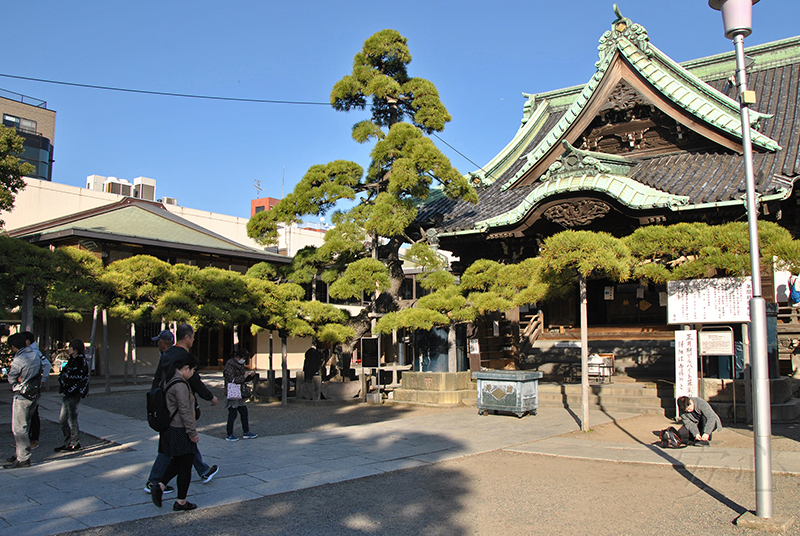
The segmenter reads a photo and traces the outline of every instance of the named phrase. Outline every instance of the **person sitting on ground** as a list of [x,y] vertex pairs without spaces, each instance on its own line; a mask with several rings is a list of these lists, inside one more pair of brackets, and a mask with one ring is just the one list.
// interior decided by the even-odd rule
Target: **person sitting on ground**
[[678,435],[684,443],[691,445],[700,446],[709,445],[713,431],[722,429],[721,420],[708,403],[704,399],[697,397],[680,396],[677,400],[679,415],[684,425],[678,431]]

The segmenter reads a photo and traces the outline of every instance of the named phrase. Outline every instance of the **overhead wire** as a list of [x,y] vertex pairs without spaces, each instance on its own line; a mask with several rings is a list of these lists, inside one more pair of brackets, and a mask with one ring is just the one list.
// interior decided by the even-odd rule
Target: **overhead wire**
[[281,104],[310,105],[320,105],[331,106],[330,103],[303,101],[277,100],[245,98],[227,97],[191,94],[165,92],[115,87],[59,81],[5,74],[0,73],[0,77],[54,84],[76,87],[134,93],[164,96],[213,100],[241,102],[266,103]]
[[[132,93],[151,95],[210,100],[240,102],[279,104],[306,105],[314,105],[331,106],[330,103],[307,101],[300,101],[265,99],[244,98],[178,93],[115,87],[53,80],[6,74],[0,73],[0,77],[60,85],[75,87]],[[435,133],[433,134],[436,138],[458,154],[472,165],[491,176],[488,172]]]

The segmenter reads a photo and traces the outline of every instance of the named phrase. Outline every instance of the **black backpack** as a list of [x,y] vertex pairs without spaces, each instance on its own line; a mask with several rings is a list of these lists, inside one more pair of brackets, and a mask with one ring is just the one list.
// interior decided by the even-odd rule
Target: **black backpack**
[[146,393],[147,419],[149,426],[154,430],[160,432],[166,431],[170,426],[171,421],[177,413],[178,409],[170,414],[166,402],[166,393],[169,388],[179,382],[188,383],[183,380],[174,378],[165,385],[162,384],[152,389]]
[[662,448],[683,448],[688,446],[682,442],[677,432],[674,427],[670,427],[661,431],[660,438],[660,443]]

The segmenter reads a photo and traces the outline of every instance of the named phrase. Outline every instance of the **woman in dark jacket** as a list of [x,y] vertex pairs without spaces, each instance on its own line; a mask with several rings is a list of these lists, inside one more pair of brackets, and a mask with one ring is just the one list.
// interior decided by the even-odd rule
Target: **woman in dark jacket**
[[163,491],[171,479],[177,475],[177,499],[173,506],[173,511],[192,510],[198,506],[186,500],[191,477],[191,471],[199,440],[195,417],[195,399],[187,380],[192,377],[198,364],[197,358],[187,353],[175,362],[172,375],[165,378],[162,388],[165,392],[166,406],[172,417],[169,429],[159,434],[159,452],[172,458],[170,462],[157,485],[151,486],[151,497],[155,506],[162,507]]
[[242,349],[234,352],[224,367],[223,373],[227,397],[226,406],[228,410],[227,431],[226,441],[237,441],[238,437],[233,434],[234,424],[238,413],[241,418],[244,439],[253,439],[259,435],[250,431],[249,426],[248,410],[245,402],[250,396],[251,392],[248,383],[253,379],[255,372],[246,370],[245,365],[250,356],[247,350]]
[[54,449],[56,451],[75,451],[81,448],[79,441],[78,406],[81,399],[87,395],[89,386],[89,369],[85,357],[85,349],[83,341],[79,339],[74,339],[69,343],[68,350],[69,358],[67,362],[61,369],[59,376],[59,392],[63,394],[62,405],[59,421],[64,437],[64,444]]

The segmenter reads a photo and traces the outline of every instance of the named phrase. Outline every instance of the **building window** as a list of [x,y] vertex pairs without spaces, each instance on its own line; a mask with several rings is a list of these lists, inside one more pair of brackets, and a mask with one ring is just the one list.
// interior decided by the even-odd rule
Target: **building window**
[[152,341],[152,338],[158,336],[162,329],[161,323],[144,323],[136,326],[136,347],[153,347],[157,346],[157,343]]
[[20,131],[30,134],[36,134],[37,122],[35,121],[17,117],[7,114],[3,114],[3,125],[7,127],[13,127]]
[[255,213],[259,213],[264,211],[265,210],[265,206],[256,206],[255,209]]

